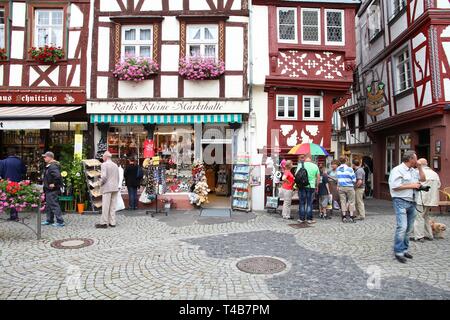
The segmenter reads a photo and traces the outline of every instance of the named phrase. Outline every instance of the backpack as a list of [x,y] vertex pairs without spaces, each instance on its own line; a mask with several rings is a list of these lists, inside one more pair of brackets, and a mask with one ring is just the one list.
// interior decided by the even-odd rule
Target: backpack
[[301,167],[298,171],[295,176],[295,183],[299,189],[303,189],[307,187],[309,187],[309,182],[308,173],[304,166],[304,162],[301,162]]

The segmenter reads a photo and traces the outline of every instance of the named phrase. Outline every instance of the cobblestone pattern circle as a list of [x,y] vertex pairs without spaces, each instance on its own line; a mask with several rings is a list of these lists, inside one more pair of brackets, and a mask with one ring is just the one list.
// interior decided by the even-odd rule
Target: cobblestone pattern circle
[[79,249],[85,247],[90,246],[95,242],[91,239],[83,238],[68,238],[70,239],[65,239],[53,241],[51,244],[52,247],[58,249]]
[[247,258],[240,261],[236,265],[238,269],[244,272],[254,274],[273,274],[278,273],[286,269],[286,264],[283,262],[281,260],[269,257],[254,257],[250,258]]

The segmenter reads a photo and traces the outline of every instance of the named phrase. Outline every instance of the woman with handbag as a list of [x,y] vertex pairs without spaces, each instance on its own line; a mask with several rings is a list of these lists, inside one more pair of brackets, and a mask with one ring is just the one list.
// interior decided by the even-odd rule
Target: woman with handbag
[[285,164],[284,172],[282,178],[281,196],[283,197],[283,204],[282,215],[283,219],[291,219],[291,203],[293,194],[293,190],[295,179],[291,171],[293,165],[291,160],[287,160]]
[[128,191],[129,201],[129,206],[128,210],[136,210],[138,206],[138,200],[137,191],[140,186],[143,175],[143,171],[136,162],[135,159],[130,159],[129,163],[126,167],[124,173],[125,183],[127,187]]

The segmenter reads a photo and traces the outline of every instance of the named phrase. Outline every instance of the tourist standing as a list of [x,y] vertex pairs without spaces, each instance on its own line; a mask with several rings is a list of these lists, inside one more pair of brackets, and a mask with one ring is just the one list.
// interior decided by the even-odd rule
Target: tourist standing
[[338,189],[341,207],[342,215],[342,221],[345,222],[349,221],[351,222],[355,222],[354,218],[355,204],[355,192],[354,185],[356,181],[356,177],[353,169],[346,165],[347,161],[346,157],[342,156],[339,159],[340,165],[337,169]]
[[119,170],[117,165],[111,160],[112,156],[110,152],[106,151],[103,155],[103,162],[101,166],[101,176],[99,182],[101,186],[102,200],[102,214],[100,223],[95,225],[96,228],[108,228],[108,224],[111,228],[116,226],[116,220],[115,215],[117,202],[117,198],[119,189]]
[[129,164],[125,168],[124,173],[125,183],[127,187],[128,191],[129,201],[129,206],[128,210],[136,210],[138,206],[138,199],[137,192],[142,180],[143,176],[143,172],[134,159],[130,159]]
[[[26,167],[22,160],[15,154],[15,149],[11,147],[8,151],[8,157],[0,162],[0,176],[2,179],[6,179],[14,182],[18,182],[22,181],[26,173]],[[16,221],[18,220],[18,214],[16,208],[10,208],[10,216],[9,220]]]
[[[396,259],[402,263],[406,263],[406,258],[412,259],[412,255],[408,252],[409,246],[409,234],[413,229],[415,218],[415,192],[421,185],[418,181],[425,182],[426,178],[421,164],[417,160],[417,154],[413,151],[406,151],[402,157],[402,163],[391,170],[389,180],[390,193],[392,198],[394,210],[396,215],[396,228],[394,242],[394,254]],[[417,167],[418,171],[413,168]]]
[[[317,222],[313,219],[312,206],[315,194],[318,190],[318,186],[320,179],[320,172],[318,166],[312,162],[310,155],[300,155],[295,176],[295,181],[297,185],[298,189],[299,197],[299,217],[298,221],[302,223],[306,221],[309,225],[310,224]],[[297,183],[302,180],[302,183]]]
[[[54,159],[54,153],[49,151],[43,155],[43,157],[46,165],[45,165],[43,181],[43,187],[45,195],[45,202],[46,220],[41,224],[46,225],[52,225],[56,227],[63,227],[65,226],[59,202],[59,196],[61,193],[61,188],[63,185],[63,180],[61,174],[61,170],[59,162]],[[56,222],[54,222],[55,216],[56,218]]]
[[340,164],[339,160],[333,160],[331,163],[331,170],[328,171],[328,179],[329,185],[332,201],[332,210],[335,209],[340,210],[340,202],[338,190],[337,169],[338,168]]
[[360,220],[365,220],[365,209],[364,198],[365,190],[366,174],[364,169],[361,165],[361,162],[356,158],[353,162],[353,169],[355,173],[356,178],[355,189],[355,203],[356,215],[355,219]]
[[331,216],[327,215],[327,208],[329,203],[330,197],[329,198],[330,192],[328,176],[326,172],[326,168],[321,164],[320,166],[319,164],[320,176],[320,180],[318,193],[319,197],[320,217],[322,219],[331,219]]
[[428,191],[418,191],[416,198],[416,216],[413,229],[413,235],[412,240],[422,242],[426,240],[433,240],[433,234],[430,222],[430,218],[429,214],[431,209],[434,207],[438,207],[439,203],[439,189],[441,186],[439,175],[429,167],[426,159],[422,158],[418,160],[421,165],[427,181],[421,185],[430,187]]
[[295,180],[291,170],[293,166],[292,162],[293,161],[289,160],[284,163],[284,172],[282,178],[281,196],[282,196],[283,200],[282,219],[291,219],[291,204],[293,193],[294,180]]

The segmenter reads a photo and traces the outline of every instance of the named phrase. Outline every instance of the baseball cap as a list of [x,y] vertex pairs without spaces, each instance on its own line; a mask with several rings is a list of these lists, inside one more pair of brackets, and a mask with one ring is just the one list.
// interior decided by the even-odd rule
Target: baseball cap
[[46,153],[41,156],[45,157],[46,157],[46,156],[54,159],[54,153],[49,151],[46,151],[48,152],[44,152]]

